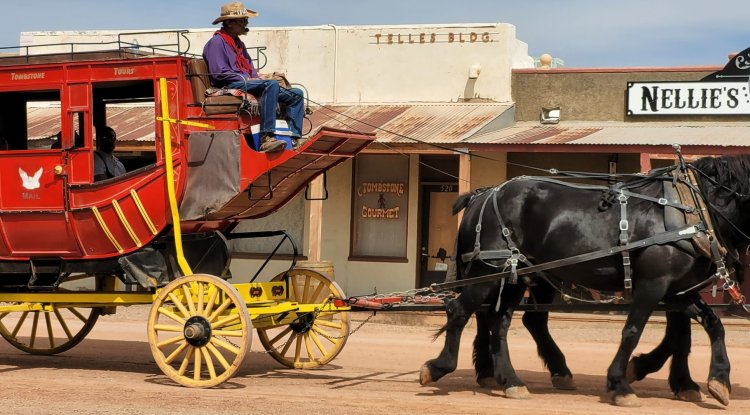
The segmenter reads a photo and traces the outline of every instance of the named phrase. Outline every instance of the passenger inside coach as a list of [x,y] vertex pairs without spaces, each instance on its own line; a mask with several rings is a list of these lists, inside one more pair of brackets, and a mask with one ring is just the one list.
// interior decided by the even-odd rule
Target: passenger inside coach
[[116,133],[110,126],[102,126],[97,128],[96,133],[97,138],[96,143],[97,149],[94,153],[94,181],[99,181],[122,175],[127,172],[123,164],[113,153],[116,146]]

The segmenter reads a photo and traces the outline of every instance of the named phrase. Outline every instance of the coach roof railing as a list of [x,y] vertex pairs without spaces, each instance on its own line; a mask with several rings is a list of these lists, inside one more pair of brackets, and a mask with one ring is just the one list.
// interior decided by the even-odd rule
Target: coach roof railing
[[[40,44],[20,46],[0,47],[0,66],[8,66],[32,64],[59,63],[81,61],[94,61],[124,59],[136,59],[163,56],[184,56],[190,58],[195,58],[201,56],[189,52],[192,43],[187,35],[190,30],[168,30],[159,31],[126,32],[101,36],[107,38],[112,38],[116,35],[116,40],[105,42],[79,42]],[[268,60],[265,54],[265,46],[247,48],[257,68],[263,68]]]

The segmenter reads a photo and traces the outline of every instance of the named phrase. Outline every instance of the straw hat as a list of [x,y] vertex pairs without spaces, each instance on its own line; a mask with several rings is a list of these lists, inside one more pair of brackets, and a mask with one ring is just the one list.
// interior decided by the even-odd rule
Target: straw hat
[[221,8],[221,15],[212,22],[214,25],[226,20],[246,18],[251,18],[255,17],[259,14],[252,10],[248,9],[240,2],[233,2],[223,5]]

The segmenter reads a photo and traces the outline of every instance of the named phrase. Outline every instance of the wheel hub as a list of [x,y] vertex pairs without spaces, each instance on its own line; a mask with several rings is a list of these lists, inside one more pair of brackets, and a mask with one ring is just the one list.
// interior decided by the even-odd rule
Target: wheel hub
[[303,315],[298,316],[295,322],[290,324],[290,328],[296,333],[301,334],[308,332],[312,327],[315,319],[313,313],[308,313]]
[[183,334],[187,342],[194,347],[201,347],[207,344],[211,337],[211,326],[207,319],[201,316],[194,316],[187,320],[183,330]]

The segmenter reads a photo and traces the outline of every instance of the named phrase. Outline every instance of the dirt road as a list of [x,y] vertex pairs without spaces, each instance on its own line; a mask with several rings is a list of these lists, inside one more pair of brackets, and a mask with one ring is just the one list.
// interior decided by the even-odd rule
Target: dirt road
[[[725,320],[732,371],[733,390],[729,407],[724,408],[710,397],[698,404],[673,400],[666,381],[666,369],[634,385],[644,405],[636,410],[611,406],[604,389],[606,369],[614,353],[621,328],[620,319],[599,315],[601,322],[570,321],[565,313],[551,323],[553,335],[566,355],[578,387],[578,391],[566,392],[553,390],[530,337],[518,320],[514,324],[510,340],[513,363],[533,395],[527,400],[507,400],[501,391],[481,389],[476,385],[471,367],[471,343],[475,333],[473,323],[464,333],[458,370],[433,385],[423,387],[418,384],[418,370],[422,363],[438,354],[444,339],[432,343],[431,336],[443,318],[429,318],[418,327],[390,323],[394,315],[380,314],[351,336],[342,353],[325,369],[306,371],[285,369],[264,353],[259,342],[253,340],[253,347],[240,374],[220,387],[208,390],[198,390],[177,386],[162,374],[153,361],[146,338],[146,308],[119,308],[118,315],[103,317],[82,344],[60,356],[44,357],[26,355],[3,342],[0,346],[0,408],[6,414],[240,414],[341,414],[364,413],[439,414],[644,414],[677,415],[714,412],[748,414],[750,409],[750,327],[745,322]],[[705,389],[709,352],[707,338],[700,327],[694,326],[694,342],[690,362],[693,377]],[[657,322],[649,325],[638,349],[645,352],[659,342],[664,328]],[[365,316],[356,314],[354,326]]]

